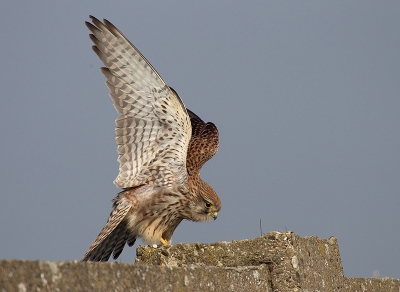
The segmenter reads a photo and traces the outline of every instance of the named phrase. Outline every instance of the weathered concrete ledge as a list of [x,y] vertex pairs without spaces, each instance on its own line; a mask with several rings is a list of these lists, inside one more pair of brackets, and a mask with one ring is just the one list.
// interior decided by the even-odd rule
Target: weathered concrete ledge
[[193,265],[184,268],[138,265],[115,263],[54,262],[29,261],[17,260],[1,260],[0,265],[0,291],[17,291],[21,292],[38,291],[127,291],[137,292],[160,291],[268,291],[269,270],[265,267],[249,267],[231,268],[201,267]]
[[137,248],[136,264],[106,263],[59,262],[50,262],[15,260],[0,260],[0,292],[7,291],[269,291],[337,291],[341,292],[372,291],[400,292],[400,279],[387,279],[345,278],[343,273],[338,244],[336,238],[322,239],[312,236],[302,238],[291,232],[271,232],[259,238],[229,242],[219,242],[212,244],[179,244],[159,247],[141,246]]
[[271,232],[259,238],[229,242],[218,242],[214,244],[179,244],[154,248],[150,246],[140,246],[137,250],[136,264],[157,265],[163,265],[183,267],[189,264],[205,266],[235,267],[242,266],[260,266],[265,265],[269,268],[271,275],[271,291],[316,291],[323,288],[327,291],[340,291],[344,286],[344,278],[337,240],[334,236],[329,239],[319,239],[314,236],[301,238],[292,232]]

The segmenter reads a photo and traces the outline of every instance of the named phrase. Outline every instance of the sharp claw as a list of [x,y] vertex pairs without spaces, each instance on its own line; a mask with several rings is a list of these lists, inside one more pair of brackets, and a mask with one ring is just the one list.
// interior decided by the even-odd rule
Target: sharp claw
[[168,245],[168,241],[164,239],[163,239],[161,236],[160,241],[163,245]]

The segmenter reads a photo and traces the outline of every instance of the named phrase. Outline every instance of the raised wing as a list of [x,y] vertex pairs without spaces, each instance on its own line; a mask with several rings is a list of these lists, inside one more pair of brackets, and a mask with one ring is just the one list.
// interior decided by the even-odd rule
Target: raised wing
[[217,152],[219,145],[219,135],[217,127],[213,123],[209,122],[205,123],[204,121],[191,111],[187,109],[190,119],[192,127],[192,134],[188,150],[187,161],[187,168],[189,172],[198,172],[204,164],[206,162]]
[[116,120],[116,139],[120,165],[119,174],[114,182],[117,187],[125,189],[145,184],[172,188],[178,185],[187,186],[186,156],[191,134],[191,127],[190,120],[183,102],[177,94],[169,88],[159,74],[140,52],[115,26],[105,19],[103,23],[91,15],[93,24],[86,22],[87,26],[92,33],[90,37],[94,44],[93,49],[105,65],[101,70],[106,78],[106,84],[110,90],[110,96],[114,102],[114,106],[120,115]]

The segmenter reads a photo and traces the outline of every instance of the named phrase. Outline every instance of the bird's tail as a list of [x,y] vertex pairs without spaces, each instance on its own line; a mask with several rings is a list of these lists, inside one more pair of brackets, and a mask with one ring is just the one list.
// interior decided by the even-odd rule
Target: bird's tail
[[118,195],[114,200],[114,207],[110,215],[106,224],[103,228],[82,259],[82,261],[107,261],[113,253],[113,259],[117,259],[121,253],[126,243],[131,246],[136,242],[136,236],[132,235],[132,234],[127,227],[127,220],[124,220],[131,207],[132,206]]

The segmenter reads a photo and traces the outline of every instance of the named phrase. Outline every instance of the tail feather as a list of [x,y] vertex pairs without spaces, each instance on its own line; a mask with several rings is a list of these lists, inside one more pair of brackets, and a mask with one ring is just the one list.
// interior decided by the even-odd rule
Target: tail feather
[[124,228],[121,228],[120,232],[116,238],[114,245],[113,252],[113,259],[116,260],[119,256],[123,250],[128,239],[129,235],[129,233],[125,225]]
[[97,254],[97,257],[95,257],[94,261],[108,261],[112,252],[113,251],[121,228],[121,224],[114,229],[114,230],[108,237],[100,247],[99,245],[99,250]]
[[104,242],[104,244],[102,244],[102,248],[99,252],[99,258],[95,259],[98,261],[108,261],[109,258],[114,249],[121,232],[121,228],[125,227],[123,225],[121,222],[113,231]]
[[116,259],[121,252],[124,246],[127,241],[129,236],[129,232],[127,228],[127,221],[123,220],[130,209],[132,205],[118,195],[115,200],[113,209],[110,215],[106,224],[101,231],[98,236],[93,243],[82,259],[82,261],[107,261],[110,257],[111,254],[114,250],[114,258]]
[[133,246],[136,240],[136,236],[135,236],[131,234],[128,238],[127,241],[127,243],[129,247]]
[[108,237],[104,238],[102,242],[99,243],[96,247],[91,250],[83,257],[82,261],[108,261],[112,253],[115,260],[121,253],[128,239],[129,233],[126,227],[126,222],[121,222],[112,232]]

